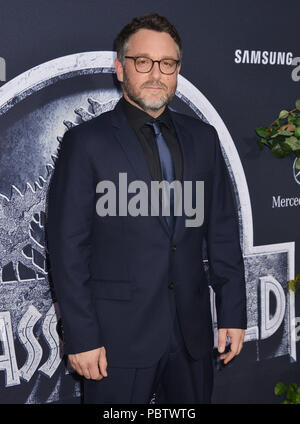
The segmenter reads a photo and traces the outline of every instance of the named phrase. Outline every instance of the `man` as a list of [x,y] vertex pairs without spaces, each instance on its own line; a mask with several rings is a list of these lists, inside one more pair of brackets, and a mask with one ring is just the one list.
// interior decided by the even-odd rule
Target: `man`
[[[54,285],[60,307],[64,332],[65,350],[74,369],[84,377],[84,402],[89,403],[149,403],[155,392],[157,403],[211,403],[213,373],[212,360],[213,338],[208,281],[204,272],[202,256],[202,240],[206,239],[210,270],[211,284],[215,292],[218,326],[218,349],[225,364],[241,352],[246,326],[246,302],[244,268],[234,202],[229,178],[215,128],[199,120],[174,111],[167,107],[175,93],[182,54],[181,40],[176,30],[165,18],[154,13],[133,20],[118,34],[115,67],[124,95],[113,110],[67,131],[63,139],[50,186],[48,202],[48,248]],[[122,172],[129,182],[143,181],[148,189],[153,181],[204,181],[204,220],[202,225],[187,227],[185,213],[176,216],[174,212],[174,194],[167,197],[161,193],[160,204],[168,205],[173,212],[169,216],[155,215],[105,214],[98,211],[102,181],[108,181],[120,189],[119,176]],[[231,340],[231,350],[225,354],[226,336]]]

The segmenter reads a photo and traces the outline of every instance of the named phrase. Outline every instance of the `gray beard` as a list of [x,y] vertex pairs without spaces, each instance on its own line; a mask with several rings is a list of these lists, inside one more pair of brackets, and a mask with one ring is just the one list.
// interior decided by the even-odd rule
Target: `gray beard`
[[175,94],[176,88],[176,86],[174,92],[174,93],[170,95],[166,94],[162,97],[156,103],[150,102],[146,100],[140,96],[136,95],[132,91],[125,72],[124,72],[122,85],[124,90],[129,98],[131,100],[138,105],[145,111],[149,110],[152,111],[157,111],[169,103],[173,98]]
[[170,102],[169,97],[168,95],[165,95],[161,98],[159,103],[153,104],[153,102],[148,102],[141,97],[139,96],[133,96],[130,92],[126,91],[127,94],[130,99],[137,104],[144,110],[158,111],[159,110]]

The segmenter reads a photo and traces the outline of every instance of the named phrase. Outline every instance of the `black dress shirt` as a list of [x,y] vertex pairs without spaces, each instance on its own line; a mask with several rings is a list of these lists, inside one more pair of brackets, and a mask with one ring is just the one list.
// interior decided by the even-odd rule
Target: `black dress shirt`
[[[157,120],[142,110],[129,103],[123,96],[120,100],[128,120],[130,124],[137,136],[145,155],[149,168],[151,176],[153,181],[162,181],[162,175],[159,154],[153,129],[149,125],[145,125],[147,121],[154,122]],[[169,148],[173,161],[175,176],[176,180],[182,180],[182,159],[180,147],[174,126],[167,107],[166,107],[161,115],[156,119],[162,123],[161,130]]]

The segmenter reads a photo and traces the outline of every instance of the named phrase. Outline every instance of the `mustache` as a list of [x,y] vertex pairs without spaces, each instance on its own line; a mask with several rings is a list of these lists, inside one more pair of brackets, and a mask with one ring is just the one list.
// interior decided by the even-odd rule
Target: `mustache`
[[145,88],[149,86],[154,87],[165,88],[165,89],[167,88],[163,83],[159,82],[148,82],[144,84],[143,84],[142,88]]

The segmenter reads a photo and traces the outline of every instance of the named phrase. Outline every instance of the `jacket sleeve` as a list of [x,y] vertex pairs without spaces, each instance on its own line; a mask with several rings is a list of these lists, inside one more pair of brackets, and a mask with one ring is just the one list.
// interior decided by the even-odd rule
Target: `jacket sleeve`
[[217,132],[212,126],[214,132],[215,156],[211,203],[207,231],[207,252],[209,264],[211,284],[215,294],[217,318],[217,324],[218,328],[234,328],[247,329],[246,289],[245,275],[243,258],[239,238],[238,219],[231,182],[227,167],[223,157]]
[[75,127],[70,129],[64,134],[59,152],[51,178],[47,197],[46,230],[47,246],[54,289],[58,302],[62,321],[64,345],[64,353],[71,354],[91,350],[103,346],[103,340],[92,299],[89,284],[90,275],[89,266],[89,261],[91,253],[92,229],[95,207],[95,191],[93,169],[86,151],[85,138],[79,137]]

